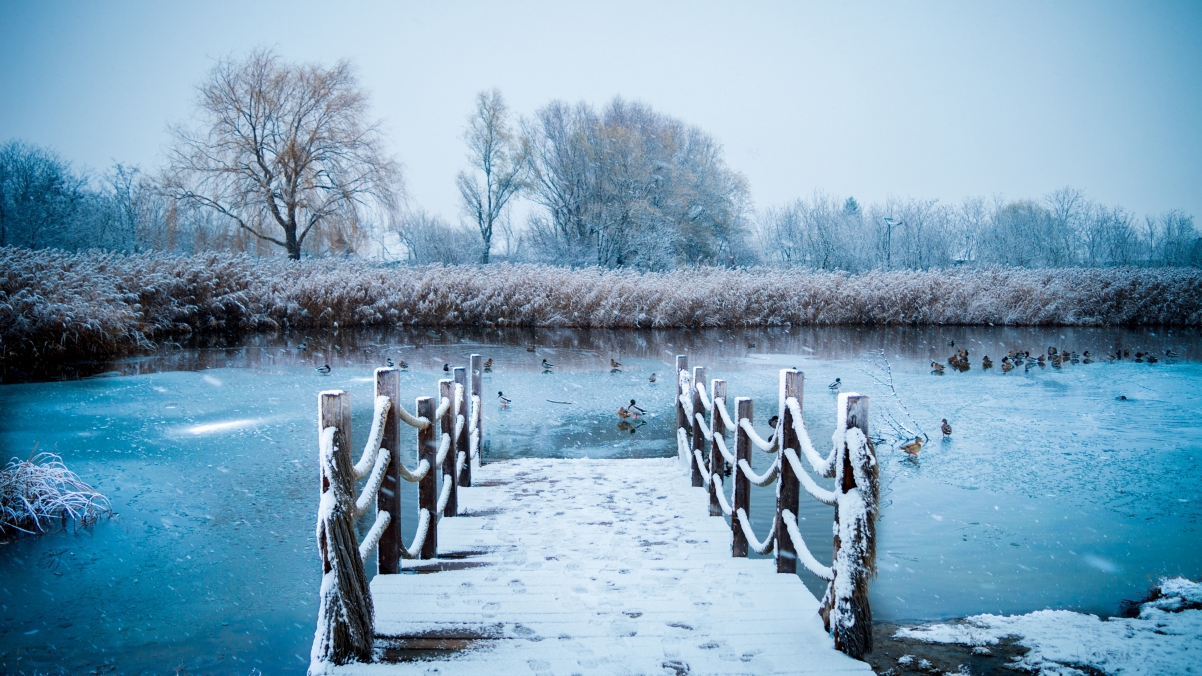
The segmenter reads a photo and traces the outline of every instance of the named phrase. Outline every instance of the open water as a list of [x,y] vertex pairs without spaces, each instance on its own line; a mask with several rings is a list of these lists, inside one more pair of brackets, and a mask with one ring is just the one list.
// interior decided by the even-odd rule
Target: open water
[[[401,380],[403,397],[434,395],[443,364],[464,365],[473,351],[496,360],[484,381],[486,462],[516,457],[641,457],[674,455],[672,369],[676,353],[729,382],[729,395],[754,397],[759,429],[775,410],[778,369],[797,366],[806,375],[804,409],[811,436],[821,453],[829,449],[836,397],[826,385],[839,376],[845,389],[870,395],[872,429],[889,437],[889,416],[932,437],[915,462],[889,442],[878,445],[883,483],[878,566],[870,600],[876,620],[921,620],[1058,608],[1113,615],[1120,600],[1140,597],[1162,575],[1202,576],[1199,519],[1202,513],[1202,340],[1196,330],[953,327],[867,329],[849,328],[685,332],[540,330],[527,332],[365,331],[251,338],[243,344],[166,349],[146,357],[74,367],[62,381],[0,384],[0,450],[6,458],[49,450],[112,499],[115,515],[93,527],[15,539],[0,546],[0,673],[304,673],[313,634],[320,566],[313,541],[317,495],[316,393],[341,387],[352,393],[356,446],[369,428],[372,370],[387,358],[410,363]],[[1045,351],[1049,345],[1102,355],[1118,346],[1160,355],[1160,363],[1108,362],[982,371],[979,358],[1013,350]],[[831,510],[802,495],[802,533],[819,560],[830,560]],[[970,351],[972,370],[933,376],[929,364],[963,347]],[[775,499],[771,488],[754,491],[751,514],[758,533],[767,530]],[[634,398],[648,413],[633,426],[620,425],[614,410]],[[406,484],[403,531],[412,538],[416,495]],[[885,373],[868,361],[875,354],[888,360],[897,397],[880,384]],[[955,428],[948,440],[938,430],[943,417]],[[810,589],[821,595],[821,582],[801,573]],[[508,410],[499,407],[497,390],[514,400]],[[320,376],[313,367],[329,363],[333,373]],[[548,374],[539,365],[544,358],[556,365]]]

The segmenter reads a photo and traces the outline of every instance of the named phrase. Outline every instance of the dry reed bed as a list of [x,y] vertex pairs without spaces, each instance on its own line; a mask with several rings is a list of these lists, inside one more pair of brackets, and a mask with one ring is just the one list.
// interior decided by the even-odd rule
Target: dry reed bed
[[109,500],[65,467],[59,456],[49,453],[32,455],[26,460],[11,459],[6,467],[0,470],[0,534],[18,532],[30,534],[43,533],[54,527],[56,521],[64,525],[69,520],[80,526],[87,526],[112,512]]
[[203,333],[393,324],[434,326],[473,325],[616,328],[808,325],[959,324],[1108,326],[1112,325],[1202,326],[1202,271],[1195,269],[968,269],[879,272],[857,275],[772,269],[693,269],[662,273],[573,269],[534,265],[388,267],[352,259],[264,260],[229,254],[196,255],[72,253],[0,248],[0,362],[33,358],[99,358],[153,346],[153,342]]

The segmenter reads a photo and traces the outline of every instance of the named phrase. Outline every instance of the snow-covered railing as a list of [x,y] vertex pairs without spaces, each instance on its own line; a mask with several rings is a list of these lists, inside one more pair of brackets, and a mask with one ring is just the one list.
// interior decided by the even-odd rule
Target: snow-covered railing
[[[364,563],[375,550],[379,575],[400,573],[402,559],[431,559],[437,557],[437,526],[440,518],[458,514],[458,484],[469,485],[472,462],[479,464],[481,355],[472,355],[470,399],[464,367],[454,369],[454,378],[439,381],[438,407],[433,397],[417,397],[414,416],[400,405],[398,369],[377,368],[372,426],[362,456],[356,464],[351,461],[351,413],[349,393],[338,390],[319,393],[319,457],[321,497],[317,525],[317,537],[323,568],[317,630],[311,654],[311,674],[323,671],[324,665],[371,660],[374,637],[374,610]],[[413,542],[407,547],[401,539],[401,480],[418,483],[417,527]],[[401,422],[417,431],[416,465],[410,470],[401,459]],[[375,504],[374,522],[360,543],[355,534],[355,522]],[[359,481],[364,481],[361,493],[355,493]]]
[[[831,452],[824,458],[814,449],[802,417],[804,374],[791,368],[780,372],[777,426],[768,439],[761,438],[752,427],[753,409],[751,398],[736,397],[734,418],[727,412],[727,382],[717,379],[711,381],[707,397],[704,366],[688,372],[686,356],[677,356],[676,412],[678,456],[689,465],[693,486],[708,488],[710,515],[731,517],[731,556],[747,556],[750,549],[762,554],[773,551],[778,573],[796,573],[798,560],[807,571],[829,582],[821,609],[826,629],[832,633],[837,648],[857,659],[872,650],[871,612],[867,597],[869,579],[875,574],[875,522],[879,509],[879,472],[872,443],[868,437],[868,397],[852,393],[839,394]],[[830,567],[821,564],[810,552],[799,531],[797,517],[801,488],[820,503],[834,506],[834,556]],[[776,484],[776,514],[772,525],[762,541],[756,537],[749,520],[751,485],[766,486]],[[772,465],[762,474],[755,474],[752,455],[755,447],[772,456]],[[822,478],[834,478],[834,490],[824,489],[810,475],[811,471]],[[731,497],[727,499],[724,478],[729,464],[734,487]],[[736,433],[735,453],[729,452],[724,435],[732,430]]]

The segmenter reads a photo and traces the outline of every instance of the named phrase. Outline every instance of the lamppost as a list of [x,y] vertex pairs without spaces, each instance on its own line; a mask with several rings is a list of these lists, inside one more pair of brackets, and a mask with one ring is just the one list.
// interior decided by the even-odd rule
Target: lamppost
[[887,216],[882,219],[886,227],[886,270],[891,269],[891,236],[892,230],[896,227],[903,225],[902,221],[891,216]]

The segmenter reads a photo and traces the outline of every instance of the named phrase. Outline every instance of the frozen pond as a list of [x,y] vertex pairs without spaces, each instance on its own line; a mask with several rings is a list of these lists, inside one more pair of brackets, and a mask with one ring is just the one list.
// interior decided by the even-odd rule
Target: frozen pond
[[[112,498],[116,515],[92,528],[0,544],[0,672],[193,673],[304,673],[313,632],[319,571],[313,536],[317,494],[315,394],[325,388],[351,391],[356,439],[367,433],[372,370],[388,357],[411,364],[400,383],[408,407],[418,395],[434,395],[442,364],[463,365],[472,351],[496,360],[485,380],[486,461],[514,457],[641,457],[674,455],[671,369],[678,352],[729,382],[730,396],[754,396],[760,430],[776,407],[777,369],[796,366],[806,373],[804,410],[818,450],[828,449],[836,398],[825,386],[835,378],[872,398],[873,426],[890,399],[869,377],[863,357],[883,348],[893,367],[897,389],[916,420],[933,438],[915,463],[891,447],[880,447],[884,508],[879,530],[879,577],[872,583],[872,607],[877,620],[936,619],[982,612],[1023,612],[1048,607],[1112,614],[1120,599],[1140,597],[1162,575],[1202,575],[1202,548],[1198,548],[1202,438],[1202,342],[1197,331],[974,328],[815,329],[683,332],[542,331],[481,334],[429,331],[253,338],[244,346],[165,350],[155,355],[81,370],[109,372],[82,379],[0,386],[0,404],[7,415],[0,442],[5,458],[38,448],[61,454],[68,466]],[[982,372],[980,356],[998,358],[1009,349],[1043,351],[1050,345],[1103,354],[1116,346],[1181,355],[1155,364],[1126,362]],[[829,558],[831,511],[802,495],[801,528],[819,559]],[[971,350],[972,370],[931,376],[929,362],[952,354],[948,341]],[[649,411],[637,428],[619,427],[615,409],[632,398]],[[751,503],[757,532],[766,532],[773,490],[756,490]],[[412,537],[415,493],[405,493],[404,532]],[[939,439],[939,419],[947,417],[956,430],[950,440]],[[499,389],[515,401],[506,411],[494,399]],[[312,368],[327,362],[333,373],[321,376]],[[544,357],[556,365],[552,374],[538,367]],[[624,365],[611,373],[610,357]]]

